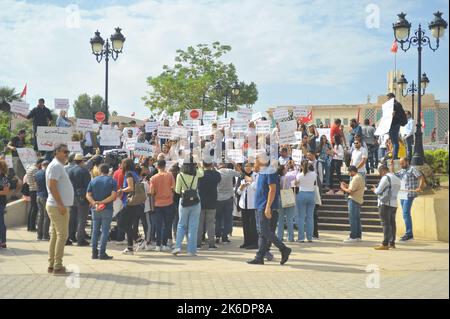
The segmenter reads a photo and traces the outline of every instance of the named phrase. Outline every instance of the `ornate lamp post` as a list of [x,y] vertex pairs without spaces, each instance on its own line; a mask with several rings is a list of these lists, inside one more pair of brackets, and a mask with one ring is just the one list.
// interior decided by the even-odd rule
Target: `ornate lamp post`
[[[415,93],[419,91],[418,90],[417,86],[413,80],[411,84],[407,88],[408,82],[406,78],[405,77],[403,73],[400,78],[397,82],[397,84],[403,97],[407,97],[410,93],[412,97],[412,116],[414,119],[415,99]],[[430,81],[429,80],[426,74],[427,73],[423,73],[421,78],[421,82],[422,92],[420,93],[422,96],[425,95],[426,89]]]
[[232,96],[237,97],[240,93],[240,87],[238,83],[237,84],[237,80],[232,87],[228,86],[224,88],[221,83],[221,81],[218,81],[215,88],[216,90],[219,94],[224,90],[225,90],[225,118],[227,118],[228,104],[231,99]]
[[[403,13],[398,14],[398,20],[393,25],[394,35],[396,40],[400,45],[401,49],[405,52],[409,50],[411,46],[417,46],[418,54],[418,77],[417,92],[422,92],[422,47],[428,46],[434,53],[439,47],[439,41],[444,35],[448,25],[446,21],[442,17],[443,12],[439,12],[434,13],[434,20],[429,24],[429,28],[433,37],[436,39],[436,47],[432,46],[430,38],[426,35],[420,23],[418,29],[414,32],[414,36],[410,37],[411,25],[406,19],[406,14],[402,12]],[[419,166],[424,164],[423,137],[421,122],[422,101],[421,100],[422,94],[418,94],[417,127],[415,137],[414,153],[411,164]]]
[[117,60],[120,53],[122,53],[123,45],[125,41],[125,38],[121,32],[121,30],[118,26],[115,30],[115,34],[111,35],[110,39],[111,41],[111,45],[108,38],[106,41],[106,45],[98,30],[95,33],[94,37],[90,39],[92,49],[92,53],[96,56],[96,62],[100,63],[104,56],[106,65],[105,80],[105,98],[106,116],[105,120],[108,124],[109,111],[108,100],[108,71],[109,59],[110,55],[115,62]]

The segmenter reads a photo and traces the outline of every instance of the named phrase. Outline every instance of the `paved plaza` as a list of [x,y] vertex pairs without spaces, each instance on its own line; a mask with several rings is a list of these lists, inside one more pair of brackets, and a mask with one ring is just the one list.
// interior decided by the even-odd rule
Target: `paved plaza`
[[388,251],[374,251],[373,246],[377,244],[381,234],[365,234],[364,242],[350,245],[341,243],[346,234],[338,232],[323,232],[321,240],[310,244],[288,243],[294,250],[287,265],[279,266],[280,254],[275,252],[276,259],[263,266],[247,265],[246,261],[254,257],[254,251],[238,249],[243,239],[241,228],[235,228],[231,245],[221,245],[217,251],[199,250],[199,257],[173,256],[169,253],[140,252],[133,256],[120,255],[121,246],[114,243],[109,243],[109,252],[115,258],[111,261],[90,260],[90,247],[66,246],[65,264],[77,273],[71,277],[57,277],[46,274],[48,242],[36,242],[35,235],[22,228],[8,230],[9,249],[0,251],[0,294],[1,298],[169,298],[354,298],[449,298],[449,247],[447,243],[415,240],[406,244],[399,244],[397,249]]

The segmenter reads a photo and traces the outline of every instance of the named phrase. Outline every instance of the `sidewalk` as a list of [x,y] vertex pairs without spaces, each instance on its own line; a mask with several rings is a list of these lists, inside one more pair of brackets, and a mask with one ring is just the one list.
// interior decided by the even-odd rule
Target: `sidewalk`
[[[287,265],[279,266],[280,254],[272,248],[276,259],[263,266],[247,265],[246,261],[253,258],[255,251],[242,250],[238,248],[242,241],[242,228],[235,228],[231,245],[220,245],[217,251],[200,250],[198,257],[190,258],[185,255],[175,257],[167,253],[139,252],[134,256],[124,256],[119,253],[125,247],[110,243],[107,252],[115,258],[111,261],[92,260],[90,247],[67,246],[64,262],[68,268],[78,272],[70,278],[56,277],[46,274],[48,242],[35,242],[35,233],[29,233],[24,228],[8,229],[8,250],[0,250],[0,298],[253,298],[449,298],[449,247],[447,243],[416,241],[398,245],[398,249],[387,251],[376,251],[372,248],[379,242],[382,234],[364,234],[364,242],[355,244],[343,244],[342,240],[347,234],[340,232],[324,232],[320,241],[308,244],[287,243],[294,250]],[[377,268],[380,273],[369,273]]]

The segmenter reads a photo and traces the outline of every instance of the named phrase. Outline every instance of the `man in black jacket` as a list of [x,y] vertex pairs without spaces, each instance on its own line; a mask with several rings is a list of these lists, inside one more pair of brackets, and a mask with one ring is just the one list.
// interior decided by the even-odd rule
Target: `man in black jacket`
[[32,109],[26,118],[28,119],[32,119],[33,121],[33,143],[36,151],[38,149],[37,146],[36,134],[38,125],[39,126],[49,126],[51,125],[52,117],[51,111],[45,106],[45,100],[42,98],[40,98],[36,107]]
[[[391,125],[389,132],[389,136],[393,145],[393,160],[398,159],[399,145],[399,135],[400,127],[406,125],[407,121],[405,112],[401,104],[397,100],[394,100],[394,108],[393,117]],[[392,92],[386,95],[390,99],[395,98],[395,96]]]

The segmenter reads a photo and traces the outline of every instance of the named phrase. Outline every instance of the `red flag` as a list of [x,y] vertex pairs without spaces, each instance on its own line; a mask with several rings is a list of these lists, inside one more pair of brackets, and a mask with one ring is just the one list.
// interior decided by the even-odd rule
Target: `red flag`
[[397,53],[398,49],[398,44],[396,40],[395,39],[391,47],[390,51],[393,53]]
[[23,98],[27,93],[27,84],[26,84],[20,96],[20,98]]
[[302,124],[308,123],[312,121],[312,111],[310,111],[307,116],[308,117],[300,117],[299,119],[300,123],[304,123]]

